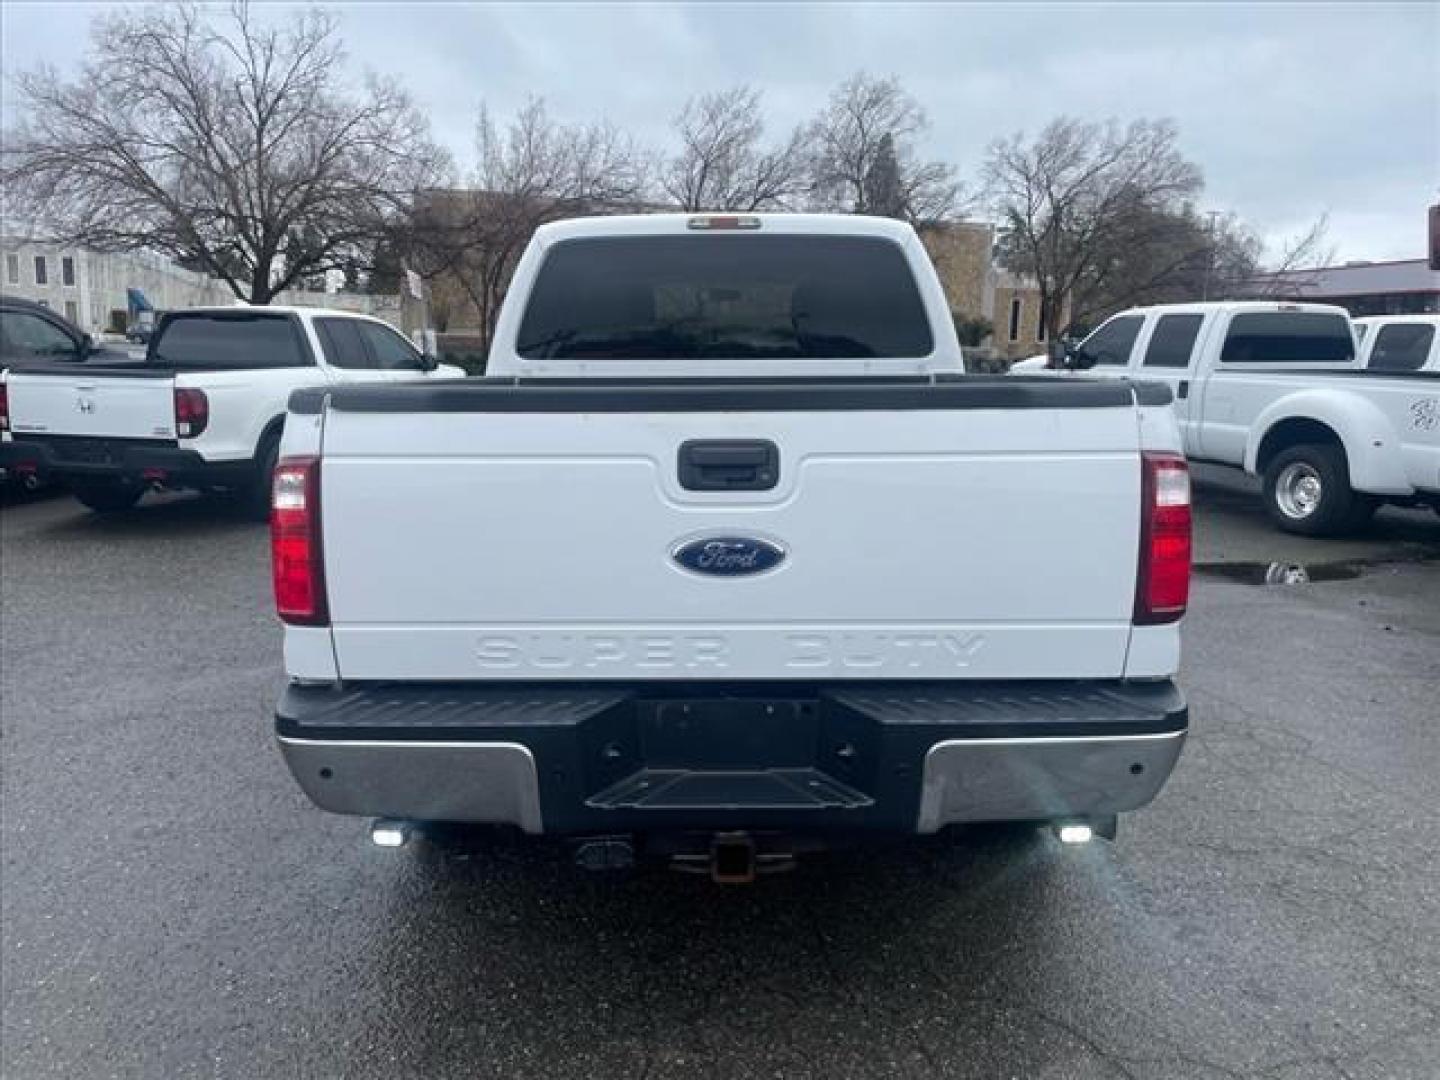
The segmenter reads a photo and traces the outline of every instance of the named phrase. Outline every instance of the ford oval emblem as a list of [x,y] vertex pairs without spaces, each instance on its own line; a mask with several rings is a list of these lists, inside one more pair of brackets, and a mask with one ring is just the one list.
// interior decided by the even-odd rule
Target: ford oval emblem
[[734,537],[726,536],[701,538],[679,544],[672,553],[674,560],[685,568],[698,573],[719,576],[738,576],[762,573],[779,565],[786,556],[785,549],[776,543],[755,537]]

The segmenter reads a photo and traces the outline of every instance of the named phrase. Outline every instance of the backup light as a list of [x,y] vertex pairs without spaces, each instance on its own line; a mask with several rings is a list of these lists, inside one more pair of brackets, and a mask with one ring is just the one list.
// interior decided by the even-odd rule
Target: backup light
[[1093,839],[1093,828],[1086,824],[1067,824],[1061,826],[1058,831],[1059,840],[1065,844],[1076,845],[1088,843]]
[[404,845],[408,839],[408,829],[400,822],[380,820],[373,823],[370,830],[370,839],[375,846],[386,848],[398,848]]

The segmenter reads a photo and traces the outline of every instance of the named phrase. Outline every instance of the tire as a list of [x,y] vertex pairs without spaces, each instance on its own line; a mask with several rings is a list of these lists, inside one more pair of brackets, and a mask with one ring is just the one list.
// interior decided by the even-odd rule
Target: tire
[[241,493],[242,506],[246,517],[256,521],[268,521],[270,509],[270,498],[273,475],[278,459],[280,437],[278,433],[272,433],[263,440],[256,458],[254,477]]
[[71,481],[69,487],[76,499],[93,512],[103,514],[123,512],[130,509],[139,501],[145,490],[142,486],[129,484],[113,480]]
[[1336,444],[1298,444],[1281,451],[1266,468],[1263,479],[1263,495],[1269,516],[1282,531],[1309,536],[1333,536],[1362,525],[1375,511],[1379,501],[1353,490],[1350,484],[1347,461],[1343,449]]

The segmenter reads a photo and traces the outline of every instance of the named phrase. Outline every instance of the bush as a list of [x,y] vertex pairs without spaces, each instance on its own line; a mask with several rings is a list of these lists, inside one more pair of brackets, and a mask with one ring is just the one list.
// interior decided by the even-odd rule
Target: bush
[[974,317],[966,316],[958,312],[952,312],[952,319],[954,323],[957,335],[962,346],[979,347],[993,332],[993,324],[988,320],[982,317]]

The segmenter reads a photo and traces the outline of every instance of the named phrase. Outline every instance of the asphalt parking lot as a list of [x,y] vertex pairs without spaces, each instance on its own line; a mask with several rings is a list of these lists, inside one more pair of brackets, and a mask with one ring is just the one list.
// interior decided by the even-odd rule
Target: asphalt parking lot
[[[269,609],[266,531],[201,500],[161,501],[106,521],[59,497],[0,509],[3,615],[3,817],[3,1076],[8,1077],[677,1077],[1426,1078],[1440,1070],[1440,862],[1433,850],[1440,777],[1440,560],[1440,515],[1386,511],[1363,539],[1301,542],[1273,532],[1241,483],[1201,484],[1197,561],[1210,567],[1198,576],[1185,639],[1193,736],[1172,782],[1152,808],[1123,820],[1118,844],[1061,849],[1049,836],[1002,831],[825,857],[751,887],[724,888],[659,869],[617,882],[583,877],[560,850],[501,837],[383,852],[364,844],[362,823],[311,810],[270,745],[270,711],[280,675],[279,634]],[[1257,584],[1272,561],[1305,565],[1318,581],[1282,587]]]

